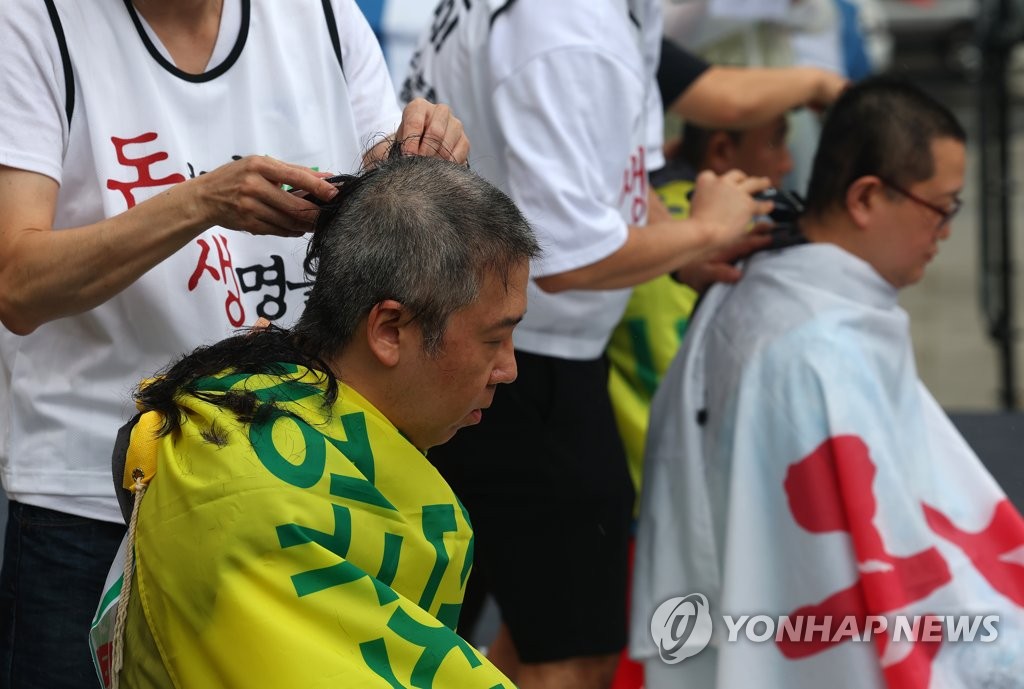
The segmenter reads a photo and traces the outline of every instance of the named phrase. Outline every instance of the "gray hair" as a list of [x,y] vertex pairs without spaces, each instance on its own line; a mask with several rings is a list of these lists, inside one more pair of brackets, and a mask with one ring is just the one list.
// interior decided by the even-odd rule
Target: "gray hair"
[[322,209],[306,256],[306,271],[317,275],[305,309],[292,332],[317,356],[329,356],[342,350],[354,336],[357,326],[376,304],[388,299],[397,301],[412,312],[422,330],[425,350],[433,355],[441,349],[449,315],[475,301],[486,275],[496,273],[506,284],[512,268],[539,255],[539,246],[529,225],[510,198],[466,167],[436,158],[393,155],[359,175],[342,178],[336,202]]

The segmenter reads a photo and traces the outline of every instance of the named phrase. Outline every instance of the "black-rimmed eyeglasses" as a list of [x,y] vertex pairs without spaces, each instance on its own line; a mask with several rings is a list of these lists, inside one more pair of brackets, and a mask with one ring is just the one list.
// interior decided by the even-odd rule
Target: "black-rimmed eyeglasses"
[[961,199],[954,198],[951,206],[946,208],[934,204],[910,192],[906,189],[886,179],[879,177],[883,184],[913,202],[936,213],[940,216],[939,222],[936,226],[936,230],[940,229],[949,223],[957,214],[961,209],[963,204]]

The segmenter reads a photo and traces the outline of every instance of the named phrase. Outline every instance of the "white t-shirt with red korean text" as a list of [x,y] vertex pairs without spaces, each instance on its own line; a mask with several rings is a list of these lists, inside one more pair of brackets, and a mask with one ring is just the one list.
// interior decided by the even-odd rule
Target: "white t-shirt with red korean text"
[[[54,227],[57,232],[114,216],[179,182],[246,155],[265,155],[326,171],[349,172],[357,169],[368,142],[395,130],[401,115],[375,36],[352,0],[318,1],[228,0],[224,5],[218,41],[206,73],[196,76],[179,71],[144,20],[127,3],[95,0],[53,0],[54,20],[43,1],[9,0],[0,19],[0,164],[48,175],[60,183]],[[135,383],[200,344],[217,341],[264,315],[288,326],[302,310],[309,285],[302,269],[305,240],[258,236],[214,227],[198,237],[111,300],[87,312],[50,322],[24,338],[0,332],[0,385],[9,376],[0,410],[0,462],[4,488],[13,500],[98,519],[121,521],[111,482],[110,455],[117,429],[135,412],[129,396]]]
[[[473,168],[511,195],[536,230],[544,253],[530,268],[533,277],[562,273],[602,260],[623,246],[630,225],[644,226],[647,216],[647,169],[661,166],[660,101],[653,82],[660,32],[660,15],[650,3],[621,0],[496,0],[468,3],[453,0],[441,3],[414,59],[400,97],[406,100],[419,96],[449,104],[465,124],[473,147],[470,158]],[[517,349],[565,359],[591,359],[599,357],[628,300],[629,290],[544,292],[530,281],[528,313],[514,335]]]

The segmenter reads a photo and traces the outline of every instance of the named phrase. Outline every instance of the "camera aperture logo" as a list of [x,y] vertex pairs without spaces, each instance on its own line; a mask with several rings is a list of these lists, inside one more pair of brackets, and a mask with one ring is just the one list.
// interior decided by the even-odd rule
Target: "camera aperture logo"
[[710,642],[712,631],[712,621],[707,598],[699,593],[693,593],[683,597],[674,597],[663,602],[653,614],[650,627],[652,638],[657,646],[661,660],[668,664],[675,664],[702,651]]

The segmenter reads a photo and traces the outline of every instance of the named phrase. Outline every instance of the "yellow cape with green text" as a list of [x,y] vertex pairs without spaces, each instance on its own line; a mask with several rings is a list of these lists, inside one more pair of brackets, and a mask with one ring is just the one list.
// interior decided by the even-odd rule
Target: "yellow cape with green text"
[[137,569],[129,605],[121,685],[133,687],[386,688],[489,689],[514,685],[454,631],[474,551],[470,518],[440,475],[391,423],[355,391],[342,385],[336,403],[325,409],[323,377],[292,365],[285,376],[232,374],[200,380],[198,392],[216,397],[229,391],[251,391],[263,407],[253,422],[240,423],[232,412],[190,393],[176,399],[185,419],[179,430],[153,441],[160,419],[153,411],[143,415],[133,431],[124,474],[131,476],[134,464],[156,466],[140,506],[135,546]]

